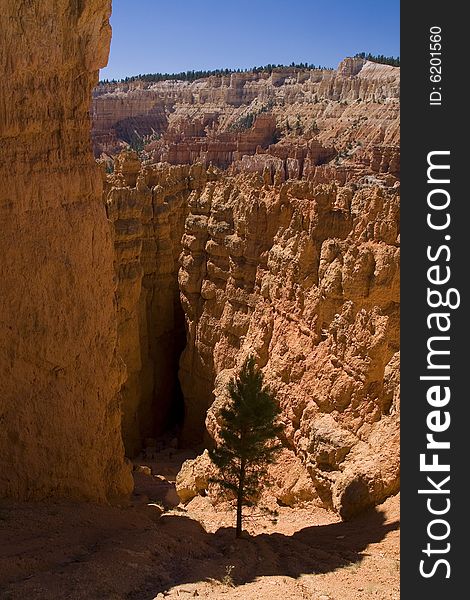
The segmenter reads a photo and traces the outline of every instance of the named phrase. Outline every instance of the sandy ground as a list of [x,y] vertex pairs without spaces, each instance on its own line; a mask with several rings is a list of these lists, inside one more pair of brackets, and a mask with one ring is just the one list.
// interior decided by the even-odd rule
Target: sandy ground
[[[162,500],[151,496],[163,495],[171,500],[173,491],[168,481],[139,474],[133,505],[124,508],[70,503],[1,503],[0,508],[0,598],[15,600],[152,600],[156,598],[260,599],[279,600],[399,600],[399,497],[390,498],[384,504],[348,523],[339,522],[331,513],[312,505],[294,509],[280,506],[277,518],[262,515],[257,508],[247,512],[245,537],[236,541],[233,526],[234,515],[227,505],[214,508],[206,498],[198,497],[185,507],[181,505],[162,513]],[[175,456],[159,470],[170,480],[181,456]]]

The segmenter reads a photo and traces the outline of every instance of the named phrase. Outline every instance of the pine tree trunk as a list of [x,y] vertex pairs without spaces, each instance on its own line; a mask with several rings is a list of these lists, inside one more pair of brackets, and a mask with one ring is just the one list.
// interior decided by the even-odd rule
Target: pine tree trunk
[[242,534],[242,515],[243,497],[244,489],[245,469],[245,465],[243,460],[240,467],[240,473],[238,490],[237,497],[237,503],[236,526],[236,537],[240,538]]

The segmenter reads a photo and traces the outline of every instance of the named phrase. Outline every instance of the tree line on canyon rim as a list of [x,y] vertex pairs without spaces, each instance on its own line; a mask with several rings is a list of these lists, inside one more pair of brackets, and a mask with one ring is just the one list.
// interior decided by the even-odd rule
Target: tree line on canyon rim
[[[278,64],[270,64],[249,68],[201,70],[191,70],[175,73],[164,73],[158,72],[125,77],[118,80],[114,79],[110,80],[106,79],[99,81],[100,84],[130,83],[136,81],[142,81],[150,83],[156,83],[162,81],[186,81],[190,82],[211,76],[226,76],[236,73],[266,73],[270,74],[275,70],[289,70],[293,69],[302,70],[334,70],[331,67],[317,66],[312,63],[296,63],[293,61],[290,65]],[[368,61],[400,67],[400,57],[390,57],[383,55],[374,55],[370,53],[361,52],[356,54],[353,58],[362,58]]]

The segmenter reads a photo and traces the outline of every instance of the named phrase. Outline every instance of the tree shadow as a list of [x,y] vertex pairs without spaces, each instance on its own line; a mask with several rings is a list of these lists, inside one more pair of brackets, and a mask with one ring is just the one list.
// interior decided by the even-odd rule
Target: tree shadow
[[[296,578],[304,574],[328,573],[361,562],[367,554],[366,550],[369,545],[382,541],[388,533],[399,529],[399,521],[386,522],[385,515],[374,508],[352,521],[307,527],[291,535],[276,533],[246,534],[238,541],[233,527],[219,529],[214,533],[207,533],[198,522],[184,516],[166,515],[161,518],[161,525],[169,534],[183,537],[186,541],[169,574],[170,582],[160,583],[156,580],[147,580],[145,587],[129,596],[129,600],[149,600],[175,586],[210,580],[222,581],[229,566],[231,579],[236,586],[251,582],[261,576],[285,576]],[[191,550],[191,540],[201,540],[201,535],[204,543],[199,553]],[[200,542],[196,547],[201,548]]]

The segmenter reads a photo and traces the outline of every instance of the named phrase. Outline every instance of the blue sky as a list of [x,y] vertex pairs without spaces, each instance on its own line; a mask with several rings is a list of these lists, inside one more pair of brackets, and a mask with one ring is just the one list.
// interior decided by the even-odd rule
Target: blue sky
[[399,0],[153,0],[113,0],[113,14],[111,19],[113,35],[108,66],[100,72],[100,78],[120,78],[141,73],[186,71],[191,69],[242,68],[273,63],[305,62],[335,67],[341,59],[361,51],[395,56],[399,55]]

